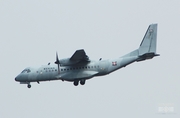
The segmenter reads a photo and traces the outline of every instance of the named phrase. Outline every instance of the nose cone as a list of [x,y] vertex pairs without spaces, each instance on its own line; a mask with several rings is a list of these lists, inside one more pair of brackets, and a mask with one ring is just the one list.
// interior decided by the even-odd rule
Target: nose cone
[[28,76],[27,74],[19,74],[16,78],[15,76],[15,81],[20,82],[25,82],[29,81]]
[[19,82],[23,80],[21,79],[23,79],[21,75],[18,75],[15,79],[15,81]]

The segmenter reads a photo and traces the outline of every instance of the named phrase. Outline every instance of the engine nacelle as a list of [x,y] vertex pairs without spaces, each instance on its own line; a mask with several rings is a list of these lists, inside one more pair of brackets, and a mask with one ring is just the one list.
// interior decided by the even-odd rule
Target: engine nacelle
[[71,61],[70,58],[66,58],[64,59],[60,59],[60,65],[63,66],[68,66],[73,65],[79,63],[80,60],[76,60],[75,62],[75,60]]

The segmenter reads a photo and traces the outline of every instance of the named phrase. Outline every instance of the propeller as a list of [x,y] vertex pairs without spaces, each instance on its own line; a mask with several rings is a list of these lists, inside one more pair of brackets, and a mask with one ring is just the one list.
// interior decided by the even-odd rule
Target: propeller
[[60,74],[60,63],[57,52],[56,53],[56,59],[55,64],[59,65],[58,66],[58,74]]

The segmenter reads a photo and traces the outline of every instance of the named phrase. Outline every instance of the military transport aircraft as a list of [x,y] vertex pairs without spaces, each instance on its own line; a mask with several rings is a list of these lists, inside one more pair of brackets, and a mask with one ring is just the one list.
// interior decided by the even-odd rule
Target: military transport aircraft
[[29,67],[25,69],[16,77],[15,76],[15,81],[21,82],[19,83],[22,84],[27,84],[27,88],[31,88],[30,82],[35,82],[39,83],[40,81],[44,81],[59,80],[72,82],[76,87],[80,82],[81,86],[85,84],[86,80],[90,79],[96,76],[100,76],[108,74],[116,70],[126,66],[134,62],[136,62],[143,61],[147,59],[151,59],[155,56],[159,56],[159,54],[156,54],[156,45],[157,39],[156,41],[157,35],[157,24],[150,24],[148,28],[139,48],[121,57],[115,59],[103,60],[100,59],[97,61],[90,60],[83,49],[77,50],[76,51],[70,58],[61,59],[59,60],[57,52],[56,55],[56,59],[55,64],[50,64],[42,66],[38,68]]

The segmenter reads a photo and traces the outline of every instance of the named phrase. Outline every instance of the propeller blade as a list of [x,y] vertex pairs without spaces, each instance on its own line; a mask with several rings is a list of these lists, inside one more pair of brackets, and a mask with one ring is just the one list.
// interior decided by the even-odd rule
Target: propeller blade
[[55,64],[60,64],[60,63],[57,52],[56,53],[56,59]]
[[58,72],[60,75],[60,63],[57,52],[56,53],[56,59],[55,64],[59,65],[58,66]]

